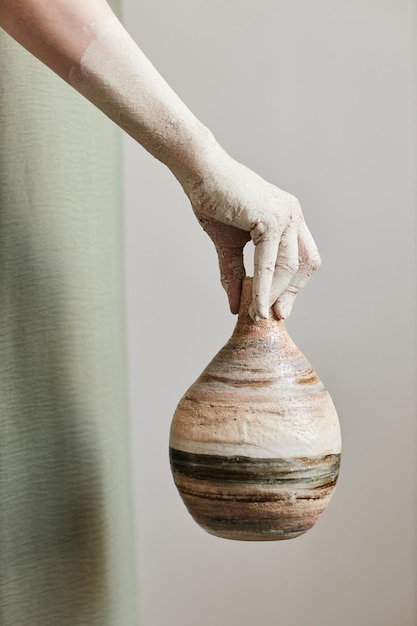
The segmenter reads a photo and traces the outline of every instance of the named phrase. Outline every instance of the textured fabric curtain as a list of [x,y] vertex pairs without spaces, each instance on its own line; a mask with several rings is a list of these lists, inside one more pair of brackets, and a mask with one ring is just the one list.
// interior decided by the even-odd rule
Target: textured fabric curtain
[[0,593],[0,622],[2,626],[132,626],[136,623],[136,594],[129,453],[129,434],[125,389],[120,142],[119,130],[95,108],[4,34],[0,32]]

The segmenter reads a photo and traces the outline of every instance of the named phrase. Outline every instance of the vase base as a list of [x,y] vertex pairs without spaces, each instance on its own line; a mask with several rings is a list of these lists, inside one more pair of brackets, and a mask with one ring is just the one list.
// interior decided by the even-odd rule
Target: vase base
[[284,531],[280,530],[260,531],[228,530],[216,531],[210,528],[200,525],[208,534],[216,537],[230,540],[255,542],[264,541],[281,541],[296,538],[304,534],[309,528],[298,531]]

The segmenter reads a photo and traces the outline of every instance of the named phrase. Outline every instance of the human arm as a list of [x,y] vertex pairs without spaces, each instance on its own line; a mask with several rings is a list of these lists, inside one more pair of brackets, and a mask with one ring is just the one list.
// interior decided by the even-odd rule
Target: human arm
[[319,263],[318,252],[304,221],[298,201],[291,195],[279,189],[233,159],[220,147],[210,132],[195,117],[162,78],[126,32],[104,0],[0,0],[0,25],[31,52],[84,95],[139,142],[153,155],[169,167],[190,199],[196,216],[215,244],[219,259],[223,283],[228,293],[231,310],[236,313],[239,304],[241,281],[244,275],[243,247],[251,237],[255,244],[254,294],[252,316],[267,317],[269,305],[276,301],[275,310],[280,317],[287,317],[295,294],[306,282]]

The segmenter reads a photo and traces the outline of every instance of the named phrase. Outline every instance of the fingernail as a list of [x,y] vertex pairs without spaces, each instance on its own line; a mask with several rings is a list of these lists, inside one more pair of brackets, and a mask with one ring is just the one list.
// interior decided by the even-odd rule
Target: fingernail
[[273,306],[273,310],[278,320],[279,319],[284,319],[281,312],[278,301]]
[[279,307],[280,317],[283,319],[287,319],[289,316],[291,312],[292,308],[292,302],[286,302],[281,305],[279,305]]
[[267,300],[265,303],[265,298],[257,297],[256,300],[258,306],[257,307],[257,312],[260,319],[267,319],[269,316],[269,303]]

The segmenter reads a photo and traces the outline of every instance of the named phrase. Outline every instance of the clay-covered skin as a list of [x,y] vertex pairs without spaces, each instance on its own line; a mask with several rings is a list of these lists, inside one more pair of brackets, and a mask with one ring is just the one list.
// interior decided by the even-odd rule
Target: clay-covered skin
[[251,296],[251,279],[245,279],[243,296],[237,326],[231,338],[181,399],[173,419],[170,438],[170,457],[174,480],[187,507],[194,519],[211,534],[226,538],[246,540],[265,540],[286,539],[300,535],[313,525],[327,505],[335,487],[340,463],[341,439],[338,418],[331,398],[309,363],[289,337],[282,320],[277,320],[272,310],[268,319],[253,322],[248,313]]
[[96,105],[151,153],[169,167],[180,183],[191,202],[195,215],[214,243],[218,255],[222,284],[228,295],[231,311],[237,313],[239,306],[242,280],[244,276],[243,248],[250,239],[255,244],[253,293],[250,314],[253,319],[267,317],[270,306],[274,305],[276,315],[281,318],[288,318],[296,295],[320,265],[319,253],[305,222],[299,202],[294,196],[278,188],[235,160],[223,150],[209,130],[202,125],[163,79],[117,20],[111,18],[89,25],[89,32],[95,35],[82,57],[80,63],[72,67],[69,74],[69,82]]
[[173,172],[190,199],[195,215],[214,243],[218,256],[222,284],[227,292],[231,312],[238,313],[242,280],[244,276],[243,248],[250,239],[255,244],[253,293],[250,314],[253,319],[267,318],[269,307],[273,305],[277,316],[284,319],[289,315],[296,295],[320,264],[320,257],[313,239],[306,225],[298,200],[292,195],[271,184],[229,156],[219,145],[212,134],[192,113],[164,80],[125,30],[104,0],[0,0],[0,26],[92,102]]

